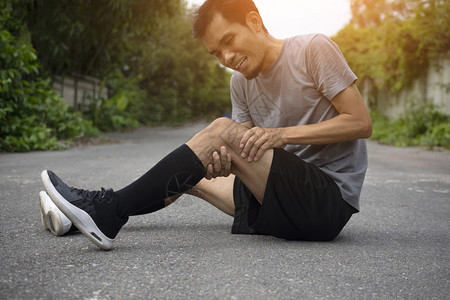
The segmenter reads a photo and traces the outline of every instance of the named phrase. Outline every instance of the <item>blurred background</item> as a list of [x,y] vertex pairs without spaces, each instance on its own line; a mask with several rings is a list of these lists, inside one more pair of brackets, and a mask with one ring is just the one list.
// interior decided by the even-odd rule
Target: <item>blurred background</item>
[[[134,129],[139,126],[160,125],[178,125],[201,119],[211,120],[230,112],[229,81],[232,72],[219,65],[215,58],[208,54],[200,42],[191,38],[191,18],[193,10],[204,1],[198,0],[0,0],[0,151],[22,151],[63,149],[78,141],[102,137],[102,132]],[[369,108],[374,122],[374,140],[399,146],[417,145],[437,149],[450,148],[450,2],[443,0],[332,0],[301,1],[280,0],[254,0],[266,25],[271,34],[280,39],[299,34],[318,32],[329,35],[340,47],[350,66],[359,78],[358,85]]]

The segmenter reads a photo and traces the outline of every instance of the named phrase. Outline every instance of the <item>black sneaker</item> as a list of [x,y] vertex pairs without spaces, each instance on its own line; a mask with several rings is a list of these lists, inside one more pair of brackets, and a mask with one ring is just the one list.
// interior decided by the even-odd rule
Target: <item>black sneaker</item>
[[116,213],[116,198],[112,189],[105,190],[103,187],[100,191],[91,191],[70,187],[66,184],[55,174],[51,171],[44,170],[41,174],[42,181],[49,196],[56,205],[78,229],[96,245],[105,250],[109,250],[113,248],[114,244],[114,240],[121,228],[128,220],[128,218],[123,219],[118,217]]

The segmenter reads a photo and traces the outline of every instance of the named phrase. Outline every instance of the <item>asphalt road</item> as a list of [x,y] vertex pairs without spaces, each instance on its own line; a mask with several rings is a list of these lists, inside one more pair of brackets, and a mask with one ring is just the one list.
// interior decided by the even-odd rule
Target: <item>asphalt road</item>
[[243,236],[230,234],[232,219],[205,202],[191,196],[185,196],[168,208],[153,214],[132,218],[118,235],[115,249],[107,252],[98,249],[80,233],[57,238],[42,229],[39,215],[38,194],[43,188],[39,175],[42,169],[53,169],[70,185],[91,189],[96,189],[102,186],[118,189],[140,176],[171,150],[188,139],[205,124],[198,123],[173,129],[166,127],[142,128],[130,133],[111,134],[120,143],[77,147],[64,151],[0,154],[0,299],[326,299],[449,299],[450,275],[450,152],[433,152],[417,148],[396,148],[369,143],[369,167],[361,201],[362,212],[354,216],[338,238],[332,242],[295,242],[261,236]]

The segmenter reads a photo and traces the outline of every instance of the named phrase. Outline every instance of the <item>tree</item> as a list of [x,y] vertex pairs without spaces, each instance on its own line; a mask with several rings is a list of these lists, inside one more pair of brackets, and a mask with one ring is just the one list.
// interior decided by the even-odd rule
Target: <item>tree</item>
[[[225,69],[219,66],[218,62],[207,52],[201,41],[192,39],[191,35],[190,12],[180,10],[178,14],[174,14],[172,17],[160,19],[153,33],[142,46],[141,50],[130,67],[130,72],[137,72],[137,76],[142,79],[139,85],[147,90],[150,100],[141,104],[145,107],[138,110],[144,112],[155,122],[166,120],[172,123],[178,123],[201,116],[222,115],[225,111],[229,111],[231,107],[229,97],[229,78],[231,74]],[[144,121],[145,117],[141,115],[141,120]]]
[[117,67],[123,67],[132,56],[134,47],[152,33],[153,29],[161,15],[170,15],[179,10],[180,4],[178,0],[97,0],[93,1],[69,0],[39,0],[27,1],[23,0],[20,4],[32,36],[32,42],[39,55],[39,60],[45,70],[53,75],[74,74],[89,75],[103,77],[111,70]]
[[[28,12],[26,20],[31,31],[32,40],[37,50],[39,60],[48,74],[78,74],[95,76],[106,80],[115,97],[111,101],[103,102],[109,106],[101,110],[113,113],[111,102],[121,102],[116,107],[124,108],[143,123],[157,123],[161,122],[180,123],[195,117],[221,113],[229,108],[228,84],[229,76],[205,50],[201,43],[191,38],[190,12],[186,8],[184,0],[107,0],[85,1],[55,0],[36,0],[29,2],[22,0]],[[93,118],[99,126],[110,123],[111,117],[105,116],[108,120]],[[114,114],[124,114],[122,109]]]
[[88,122],[83,120],[79,114],[74,113],[50,87],[50,81],[39,76],[39,66],[36,62],[37,57],[35,51],[28,41],[26,29],[21,22],[13,17],[13,2],[6,3],[1,0],[0,5],[0,138],[0,151],[25,151],[63,148],[64,144],[59,142],[60,139],[70,139],[87,134],[99,134]]
[[[369,103],[376,107],[377,93],[394,94],[410,85],[414,79],[418,78],[425,73],[430,64],[438,64],[440,57],[450,54],[450,23],[447,18],[450,14],[450,2],[443,0],[382,0],[378,1],[368,0],[352,0],[352,7],[353,17],[349,25],[344,28],[333,38],[340,46],[350,65],[362,82],[366,80],[370,81],[376,86],[369,91]],[[372,137],[383,142],[398,145],[425,145],[430,147],[439,146],[450,148],[450,128],[449,117],[439,113],[433,105],[426,104],[419,106],[414,106],[404,112],[403,116],[398,120],[392,121],[374,111],[371,116],[374,123],[374,133]]]
[[352,18],[351,23],[356,26],[361,28],[368,27],[380,27],[385,20],[394,18],[403,19],[407,17],[413,1],[403,0],[351,0],[350,3],[352,14]]
[[[2,70],[2,83],[4,87],[9,79],[20,87],[7,86],[6,104],[0,107],[0,114],[8,117],[2,121],[2,135],[16,135],[23,131],[23,140],[32,136],[62,138],[72,135],[64,133],[76,127],[78,134],[88,127],[75,122],[65,127],[59,122],[49,122],[47,111],[55,115],[73,114],[68,107],[60,105],[61,100],[50,87],[50,81],[44,78],[56,75],[88,75],[100,78],[109,89],[111,99],[94,98],[90,111],[83,117],[90,118],[101,130],[115,130],[136,126],[138,120],[142,123],[162,123],[177,124],[196,118],[221,115],[229,109],[229,72],[220,66],[205,50],[201,43],[191,38],[190,13],[182,0],[14,0],[1,3],[3,7],[7,6],[8,18],[2,18],[10,36],[3,35],[3,39],[14,46],[12,51],[2,51],[2,58],[8,61],[33,66],[39,70],[40,77],[31,70],[5,66],[16,71]],[[18,121],[26,113],[28,117],[27,128],[11,127],[8,122],[14,115]],[[25,59],[15,60],[21,52],[14,47],[26,45]],[[45,134],[35,135],[30,128],[44,128]],[[15,91],[23,91],[23,95],[19,97]],[[19,75],[12,79],[12,74],[17,71]],[[51,110],[46,105],[53,105]]]
[[361,78],[371,78],[378,86],[395,92],[407,86],[427,68],[429,64],[437,60],[439,56],[450,51],[450,24],[447,19],[450,14],[450,2],[441,0],[382,0],[378,1],[370,0],[351,0],[353,17],[351,22],[334,37],[341,47],[350,64]]

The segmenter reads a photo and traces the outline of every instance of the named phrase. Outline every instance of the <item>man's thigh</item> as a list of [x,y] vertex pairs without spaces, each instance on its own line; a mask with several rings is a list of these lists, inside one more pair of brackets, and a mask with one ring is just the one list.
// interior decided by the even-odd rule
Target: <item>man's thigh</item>
[[[338,235],[354,211],[342,198],[339,188],[333,180],[317,167],[302,160],[296,156],[281,149],[275,149],[273,160],[262,205],[257,205],[253,195],[242,182],[237,179],[235,185],[235,208],[236,214],[234,228],[244,228],[243,233],[249,233],[267,234],[282,238],[300,240],[329,240]],[[249,223],[243,225],[240,218]]]

